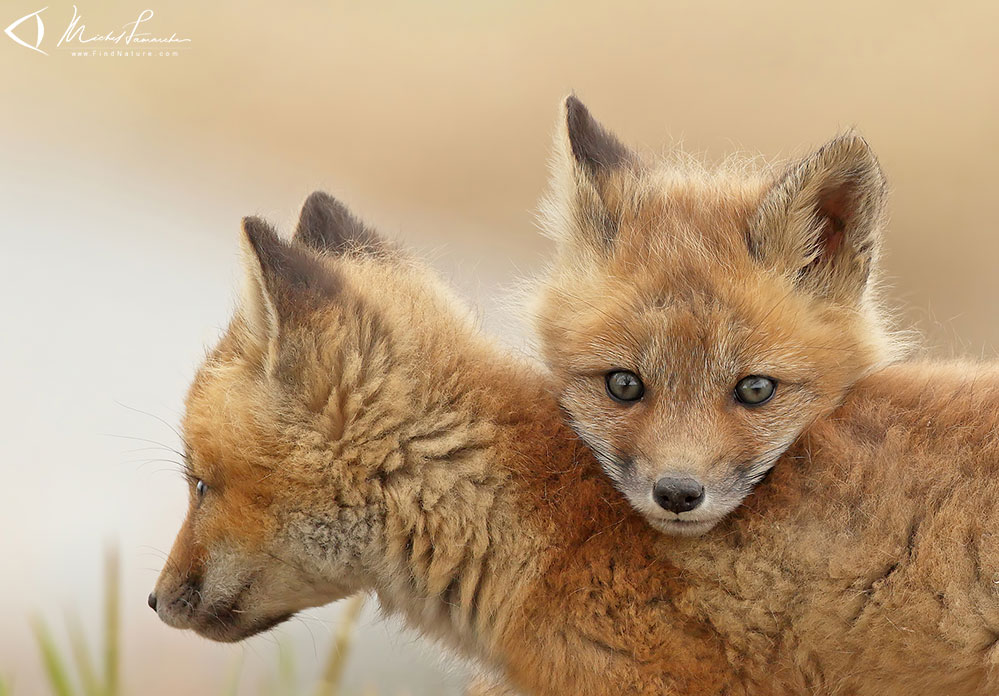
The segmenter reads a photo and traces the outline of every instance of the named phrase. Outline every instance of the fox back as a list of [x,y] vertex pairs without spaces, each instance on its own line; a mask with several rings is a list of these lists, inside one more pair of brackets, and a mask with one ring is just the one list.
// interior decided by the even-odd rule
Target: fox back
[[855,381],[894,360],[900,344],[882,315],[877,279],[886,186],[878,163],[866,143],[854,133],[837,138],[806,159],[782,170],[735,159],[712,171],[681,154],[660,162],[645,162],[597,123],[574,96],[565,101],[557,139],[553,188],[543,207],[545,229],[558,243],[557,257],[541,281],[535,311],[543,355],[554,375],[560,399],[578,433],[592,447],[616,485],[656,528],[676,534],[703,533],[739,504],[810,422],[834,409]]

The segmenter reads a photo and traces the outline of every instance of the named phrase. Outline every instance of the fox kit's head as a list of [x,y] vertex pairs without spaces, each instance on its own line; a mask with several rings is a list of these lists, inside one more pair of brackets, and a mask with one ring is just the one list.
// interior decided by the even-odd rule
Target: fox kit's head
[[711,172],[679,157],[665,163],[647,164],[598,124],[576,98],[567,98],[557,140],[554,188],[544,207],[546,231],[558,241],[558,256],[542,283],[537,312],[542,351],[556,378],[562,403],[577,431],[593,449],[618,487],[655,527],[672,533],[695,534],[708,530],[741,502],[812,419],[832,409],[855,379],[889,360],[894,350],[873,294],[884,214],[885,182],[873,153],[859,135],[843,135],[784,171],[727,166]]
[[190,498],[187,516],[149,602],[164,622],[218,640],[238,640],[268,628],[304,608],[325,604],[366,587],[384,526],[385,491],[380,481],[399,463],[397,438],[405,431],[418,399],[412,392],[420,371],[400,362],[397,353],[433,361],[433,348],[399,345],[406,339],[391,328],[413,320],[416,305],[439,321],[448,312],[434,311],[436,289],[416,266],[410,268],[330,197],[315,193],[305,205],[294,244],[282,241],[264,222],[250,217],[244,221],[243,241],[247,280],[240,308],[219,345],[211,352],[189,391],[183,424]]

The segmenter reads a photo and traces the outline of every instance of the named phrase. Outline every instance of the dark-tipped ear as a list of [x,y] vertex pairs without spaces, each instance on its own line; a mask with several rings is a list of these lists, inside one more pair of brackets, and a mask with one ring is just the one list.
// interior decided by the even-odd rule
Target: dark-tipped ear
[[573,94],[563,101],[562,117],[556,144],[557,167],[554,196],[570,229],[564,231],[571,241],[579,241],[600,249],[607,249],[616,237],[623,201],[624,185],[639,161],[638,157],[595,119],[581,101]]
[[570,146],[570,151],[576,164],[591,177],[598,178],[608,173],[613,169],[629,165],[634,159],[632,152],[594,118],[584,104],[573,94],[566,98],[564,103],[566,132]]
[[317,191],[309,196],[303,206],[293,240],[322,253],[340,255],[351,249],[363,253],[377,253],[387,251],[388,245],[377,234],[352,215],[348,209],[339,201],[325,192]]
[[278,338],[281,328],[310,314],[341,293],[342,286],[340,278],[304,249],[284,242],[266,222],[257,217],[248,217],[243,220],[242,242],[246,275],[242,312],[250,338],[260,347],[270,346]]
[[885,216],[886,183],[877,159],[866,141],[858,135],[852,133],[835,139],[788,171],[765,196],[747,236],[751,254],[766,266],[788,275],[799,285],[816,294],[855,303],[862,297],[872,270],[877,262]]

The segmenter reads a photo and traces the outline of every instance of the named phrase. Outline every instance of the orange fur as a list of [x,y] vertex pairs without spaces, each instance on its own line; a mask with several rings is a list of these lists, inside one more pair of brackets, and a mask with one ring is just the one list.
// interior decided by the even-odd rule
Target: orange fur
[[[384,607],[507,680],[518,692],[545,695],[671,694],[693,696],[752,694],[989,694],[998,691],[999,547],[988,523],[999,516],[999,370],[984,367],[901,365],[862,377],[831,416],[817,421],[785,453],[770,479],[711,531],[697,538],[660,535],[618,494],[586,448],[563,422],[548,377],[491,344],[434,276],[396,250],[378,245],[321,244],[322,235],[299,234],[314,250],[282,242],[259,220],[245,223],[248,299],[193,381],[183,425],[192,482],[190,512],[156,587],[157,611],[165,622],[220,640],[240,640],[299,610],[361,591],[375,591]],[[306,207],[337,205],[315,196]]]
[[[712,172],[679,155],[659,163],[643,161],[596,123],[578,100],[571,96],[566,102],[556,147],[554,187],[544,206],[545,228],[558,242],[558,256],[541,282],[535,307],[542,352],[553,373],[560,400],[577,432],[596,452],[610,478],[657,529],[676,534],[701,534],[734,509],[811,422],[830,414],[857,380],[894,361],[901,351],[898,337],[888,330],[877,296],[877,267],[884,217],[885,184],[876,160],[864,141],[852,134],[834,140],[816,154],[783,170],[731,162]],[[704,487],[704,500],[691,510],[667,509],[652,493],[658,480],[683,479]],[[636,374],[645,385],[644,396],[633,403],[617,403],[606,393],[605,375],[621,368]],[[739,380],[756,374],[777,380],[775,398],[754,408],[739,404],[734,393]]]

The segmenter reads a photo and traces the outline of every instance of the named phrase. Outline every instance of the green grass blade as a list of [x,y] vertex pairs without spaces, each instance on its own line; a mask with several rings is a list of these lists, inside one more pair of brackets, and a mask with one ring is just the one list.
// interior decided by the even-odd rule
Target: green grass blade
[[243,665],[243,659],[239,658],[234,663],[231,671],[230,676],[224,691],[224,696],[237,696]]
[[0,696],[11,696],[11,690],[6,681],[2,678],[0,678]]
[[278,693],[282,696],[295,696],[296,689],[295,681],[294,657],[290,648],[284,643],[278,644],[278,663],[279,673],[278,675],[279,687]]
[[67,617],[67,628],[69,635],[72,654],[76,668],[85,696],[102,696],[102,692],[92,660],[83,629],[78,616],[70,613]]
[[364,595],[357,595],[349,599],[337,631],[336,637],[322,677],[315,692],[316,696],[336,696],[339,692],[343,674],[345,668],[353,634],[364,603]]
[[45,623],[39,618],[35,618],[32,623],[42,659],[46,675],[49,681],[52,693],[56,696],[72,696],[72,690],[68,674],[64,662],[57,649]]
[[104,696],[119,696],[120,652],[120,566],[118,553],[116,548],[109,548],[106,553],[105,576],[105,629],[104,660]]

